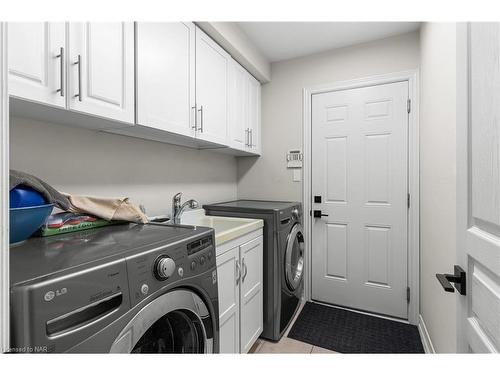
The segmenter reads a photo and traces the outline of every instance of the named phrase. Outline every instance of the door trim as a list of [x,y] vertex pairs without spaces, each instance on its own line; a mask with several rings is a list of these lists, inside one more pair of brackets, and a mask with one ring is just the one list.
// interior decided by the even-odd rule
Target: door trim
[[[459,147],[464,144],[468,144],[467,139],[470,125],[469,112],[469,23],[457,23],[456,36],[456,53],[457,57],[456,68],[456,132],[457,148],[456,159],[457,167],[456,171],[457,175],[456,180],[457,196],[456,219],[457,226],[456,235],[457,245],[466,240],[464,235],[468,222],[468,212],[469,208],[467,203],[468,185],[468,157],[469,150],[460,150]],[[468,353],[466,326],[462,323],[466,321],[467,315],[467,306],[466,299],[457,298],[457,353]],[[460,246],[457,246],[457,263],[463,267],[468,264],[466,258],[460,251]]]
[[0,165],[0,333],[0,353],[7,352],[10,346],[9,341],[9,331],[10,327],[9,322],[9,292],[10,288],[9,269],[9,219],[8,215],[9,199],[8,191],[9,171],[9,107],[8,92],[7,88],[8,84],[7,59],[7,23],[0,23],[0,140],[1,144]]
[[411,102],[411,110],[409,114],[408,149],[408,186],[411,202],[408,212],[408,286],[411,292],[410,302],[408,308],[408,322],[417,326],[419,319],[419,283],[420,279],[419,268],[420,245],[419,240],[419,219],[420,215],[419,204],[419,94],[418,82],[419,70],[412,70],[366,77],[345,81],[340,81],[322,85],[307,87],[303,89],[303,152],[304,156],[303,177],[303,189],[302,204],[304,209],[303,226],[305,237],[305,260],[304,297],[306,301],[311,301],[312,292],[311,287],[312,283],[311,266],[312,261],[311,254],[311,245],[312,221],[309,213],[312,208],[311,183],[311,156],[312,152],[311,145],[311,96],[315,94],[407,81],[409,89],[409,98]]

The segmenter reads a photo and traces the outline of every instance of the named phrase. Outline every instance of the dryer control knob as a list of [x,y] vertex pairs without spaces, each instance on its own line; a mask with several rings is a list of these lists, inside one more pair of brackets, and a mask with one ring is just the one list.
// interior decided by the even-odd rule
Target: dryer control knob
[[292,217],[296,220],[298,220],[300,216],[300,214],[298,208],[294,208],[292,211]]
[[155,269],[155,276],[160,280],[164,280],[168,278],[174,274],[176,266],[174,261],[172,258],[165,256],[158,258],[155,264],[154,271]]

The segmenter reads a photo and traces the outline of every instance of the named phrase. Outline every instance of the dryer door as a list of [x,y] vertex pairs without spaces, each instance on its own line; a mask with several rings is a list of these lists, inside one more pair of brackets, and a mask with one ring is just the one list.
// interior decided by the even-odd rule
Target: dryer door
[[115,353],[121,352],[136,353],[213,353],[213,331],[212,320],[206,305],[200,297],[190,290],[178,289],[167,293],[157,298],[140,310],[123,330],[112,345],[110,352]]
[[303,277],[304,255],[304,240],[302,226],[297,222],[292,228],[288,236],[287,241],[285,255],[285,277],[288,288],[292,291],[296,290],[299,286]]

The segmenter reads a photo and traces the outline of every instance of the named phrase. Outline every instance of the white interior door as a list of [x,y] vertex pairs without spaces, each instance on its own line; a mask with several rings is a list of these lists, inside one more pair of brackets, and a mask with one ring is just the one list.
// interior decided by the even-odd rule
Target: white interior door
[[68,84],[69,104],[70,109],[102,117],[130,123],[134,123],[135,118],[134,101],[134,28],[132,22],[87,22],[83,23],[70,23],[69,32],[69,80]]
[[65,58],[66,36],[65,23],[39,22],[8,22],[8,58],[9,80],[9,94],[18,97],[60,107],[65,107]]
[[195,27],[193,23],[170,22],[157,23],[153,22],[142,22],[136,24],[136,48],[137,96],[137,120],[138,124],[187,136],[194,136],[195,96]]
[[407,218],[408,122],[407,104],[408,94],[408,81],[316,94],[312,98],[312,196],[321,196],[321,203],[312,203],[313,210],[322,210],[323,217],[313,218],[312,255],[312,298],[316,300],[405,319],[408,318],[407,289]]
[[500,352],[500,64],[499,60],[500,48],[500,27],[498,23],[471,23],[468,30],[466,25],[459,25],[458,42],[459,60],[457,66],[458,79],[457,128],[457,201],[458,262],[467,273],[467,295],[459,298],[458,347],[459,352],[475,352],[496,353]]

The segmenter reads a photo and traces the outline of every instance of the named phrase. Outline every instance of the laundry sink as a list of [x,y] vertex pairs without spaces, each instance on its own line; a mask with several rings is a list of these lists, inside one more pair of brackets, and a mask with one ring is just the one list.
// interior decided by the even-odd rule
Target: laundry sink
[[194,211],[185,212],[181,219],[181,224],[196,226],[210,227],[214,229],[216,246],[220,245],[231,240],[242,236],[246,234],[259,229],[263,227],[263,220],[257,219],[227,217],[211,216],[206,216],[204,210],[192,210]]

